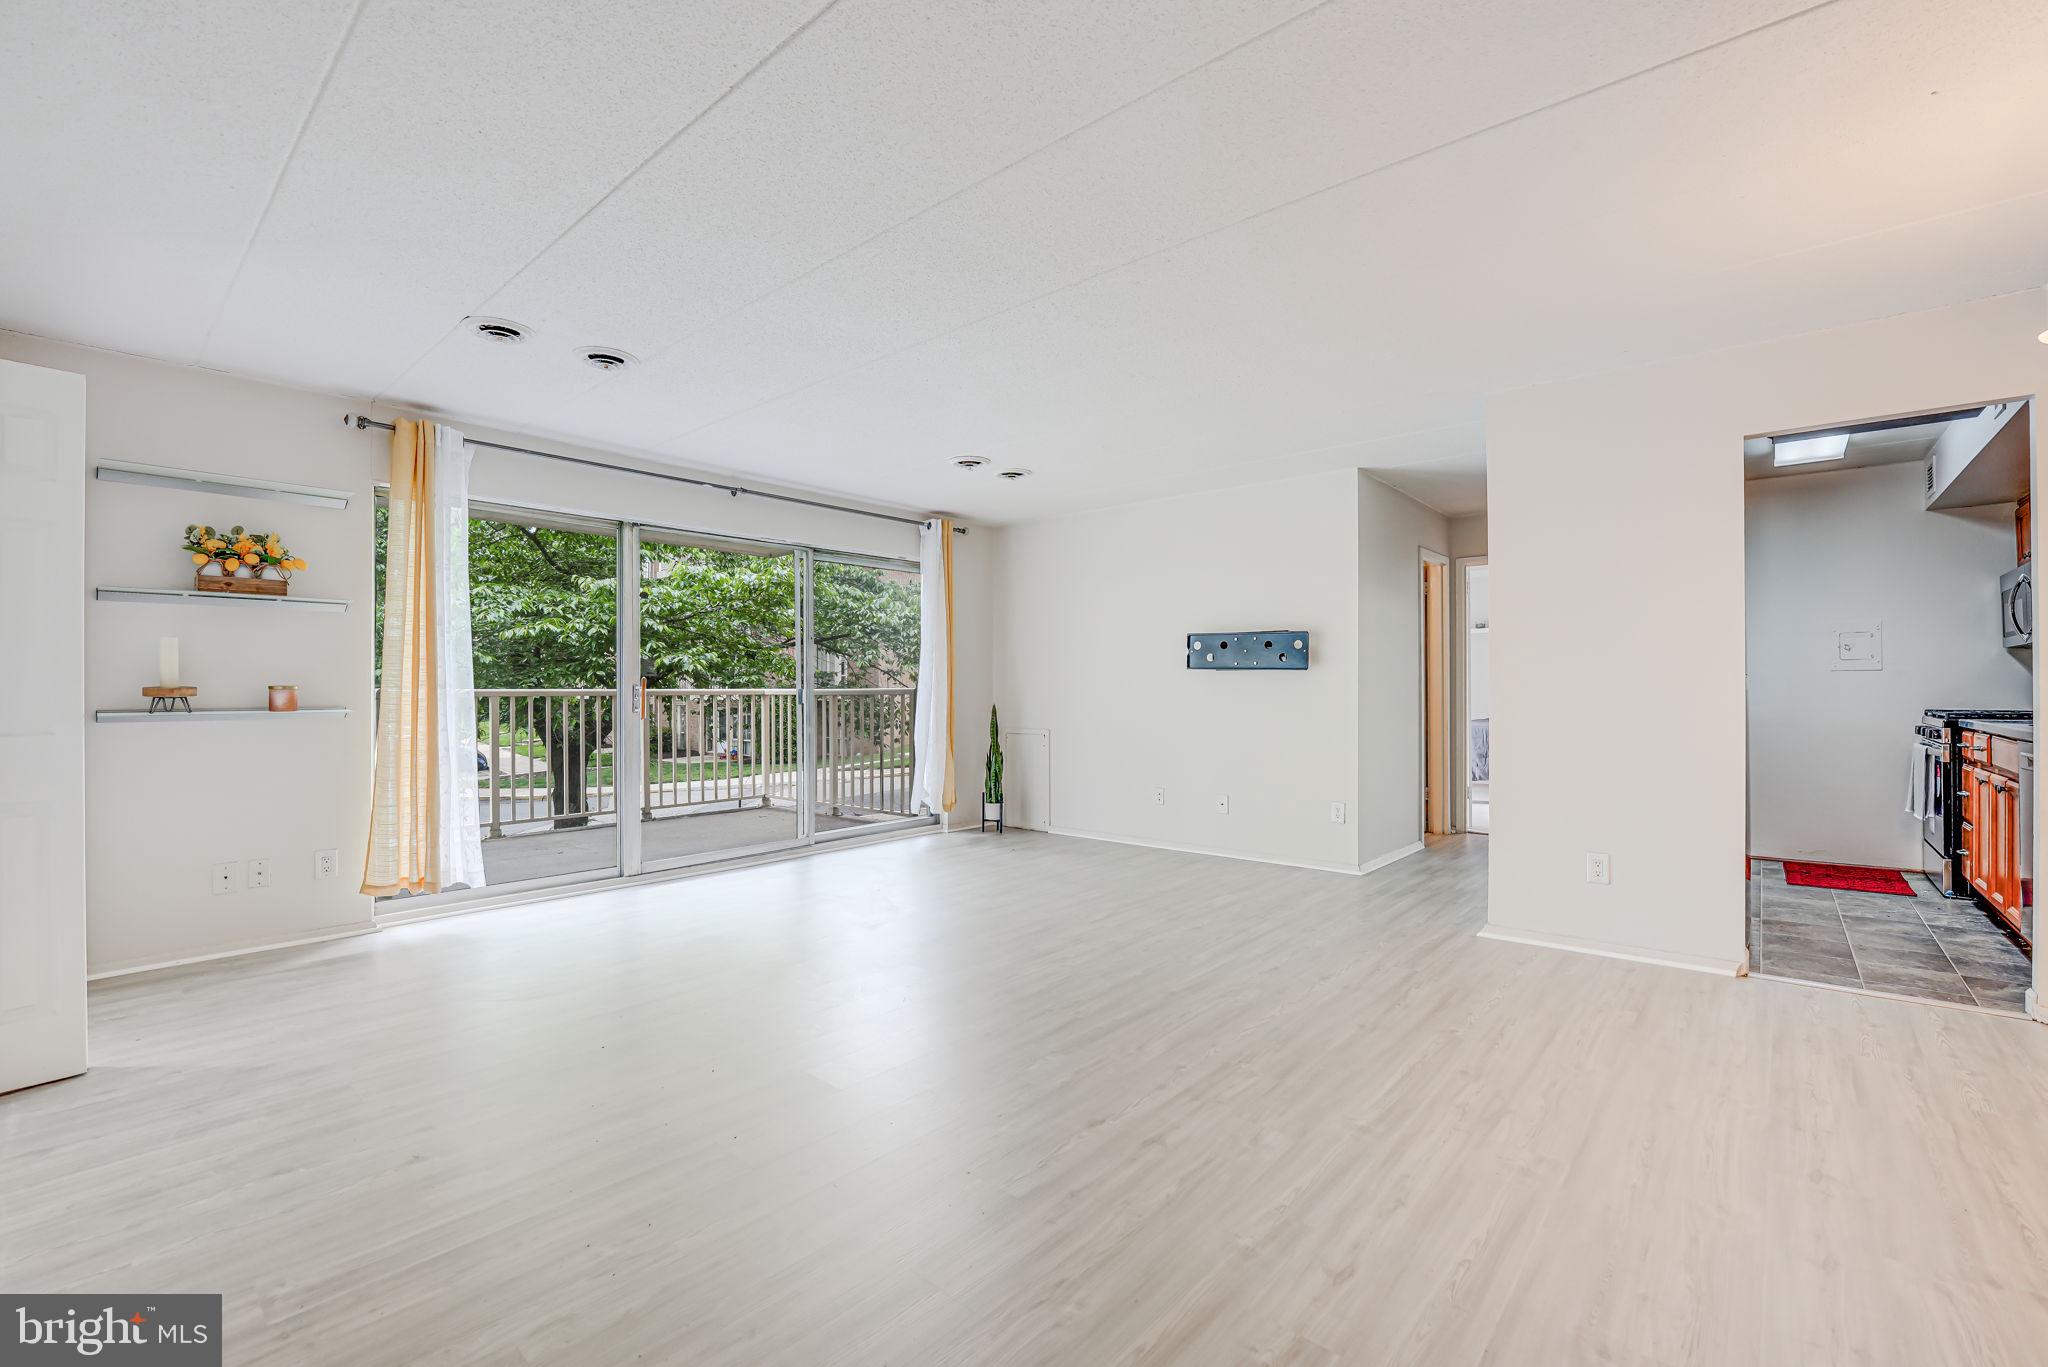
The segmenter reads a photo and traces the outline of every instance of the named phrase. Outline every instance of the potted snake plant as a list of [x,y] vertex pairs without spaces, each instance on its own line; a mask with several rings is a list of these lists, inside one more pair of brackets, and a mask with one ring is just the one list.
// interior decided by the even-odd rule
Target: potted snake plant
[[999,834],[1003,832],[1003,785],[1004,759],[999,738],[997,708],[992,704],[989,731],[989,742],[981,800],[981,829],[985,831],[989,822],[993,821]]

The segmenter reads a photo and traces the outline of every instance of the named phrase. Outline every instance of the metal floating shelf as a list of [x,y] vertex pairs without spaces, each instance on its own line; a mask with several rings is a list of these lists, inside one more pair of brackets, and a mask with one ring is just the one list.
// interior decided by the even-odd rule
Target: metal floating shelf
[[184,469],[119,462],[101,462],[96,469],[96,477],[103,481],[165,488],[261,500],[290,502],[323,508],[342,509],[349,505],[352,495],[347,491]]
[[201,603],[217,605],[238,605],[260,608],[331,612],[346,612],[350,606],[347,600],[220,592],[203,592],[188,589],[100,587],[95,589],[95,597],[100,601],[149,603]]
[[203,708],[190,711],[97,710],[93,718],[99,723],[171,723],[186,724],[210,721],[227,721],[348,716],[350,708],[309,708],[303,707],[291,712],[273,712],[263,708]]

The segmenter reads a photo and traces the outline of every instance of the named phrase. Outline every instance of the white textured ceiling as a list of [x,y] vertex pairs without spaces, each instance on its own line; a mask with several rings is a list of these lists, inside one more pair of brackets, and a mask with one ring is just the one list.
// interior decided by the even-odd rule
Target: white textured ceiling
[[[12,0],[0,8],[0,326],[439,411],[708,467],[996,520],[1354,464],[1452,514],[1483,504],[1482,398],[1489,390],[2038,285],[2048,278],[2048,12],[2040,0],[1549,0],[920,0],[607,1],[292,0]],[[469,314],[506,315],[534,328],[525,345],[495,348],[460,329]],[[964,451],[1037,472],[1014,484],[949,466]],[[594,343],[636,352],[642,364],[608,376],[575,359]]]

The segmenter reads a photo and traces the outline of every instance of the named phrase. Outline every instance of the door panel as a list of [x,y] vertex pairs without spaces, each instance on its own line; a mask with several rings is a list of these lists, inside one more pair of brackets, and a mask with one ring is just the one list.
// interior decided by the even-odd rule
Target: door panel
[[479,755],[479,811],[487,884],[494,887],[543,880],[615,876],[621,869],[620,812],[633,810],[630,793],[621,801],[616,748],[634,733],[618,702],[618,527],[473,504],[470,522],[470,595]]
[[822,837],[919,819],[911,799],[915,764],[914,741],[921,600],[918,569],[818,555],[813,566],[812,618],[816,641],[812,667],[816,829]]
[[7,648],[0,652],[0,770],[17,781],[0,810],[0,1093],[77,1074],[87,1068],[85,979],[83,590],[74,571],[55,576],[47,566],[76,567],[84,523],[84,379],[80,376],[0,360],[0,507],[7,511],[0,539],[0,622]]
[[638,647],[644,689],[638,746],[643,759],[637,797],[640,868],[664,869],[797,844],[809,835],[802,812],[804,730],[799,691],[801,557],[792,549],[704,538],[640,527]]

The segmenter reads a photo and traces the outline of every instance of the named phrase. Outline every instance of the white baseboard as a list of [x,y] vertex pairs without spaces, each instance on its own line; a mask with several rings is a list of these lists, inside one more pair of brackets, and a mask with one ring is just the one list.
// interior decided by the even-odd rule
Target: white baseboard
[[127,964],[89,972],[86,978],[89,982],[172,968],[318,944],[375,933],[379,928],[375,923],[279,941],[247,944],[196,955],[160,961]]
[[1426,843],[1419,840],[1362,864],[1358,870],[1359,874],[1368,874],[1423,851]]
[[1747,974],[1747,956],[1735,961],[1674,953],[1562,935],[1538,933],[1490,924],[1478,932],[1478,937],[1508,942],[1585,954],[1721,976],[1739,977]]
[[1046,829],[1045,834],[1181,853],[1201,855],[1356,876],[1371,872],[1422,850],[1423,842],[1417,842],[1382,856],[1363,866],[1261,855],[1146,839],[1124,835],[1057,826]]

